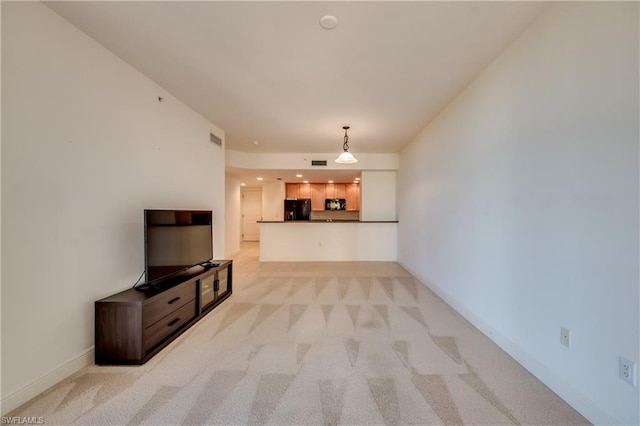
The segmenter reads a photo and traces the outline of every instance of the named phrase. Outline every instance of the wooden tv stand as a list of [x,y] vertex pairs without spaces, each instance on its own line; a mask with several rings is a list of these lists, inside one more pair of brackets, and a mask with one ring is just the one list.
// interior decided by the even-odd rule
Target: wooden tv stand
[[107,365],[143,364],[232,294],[232,260],[211,261],[217,266],[206,268],[198,266],[155,286],[144,289],[129,289],[95,302],[95,363]]

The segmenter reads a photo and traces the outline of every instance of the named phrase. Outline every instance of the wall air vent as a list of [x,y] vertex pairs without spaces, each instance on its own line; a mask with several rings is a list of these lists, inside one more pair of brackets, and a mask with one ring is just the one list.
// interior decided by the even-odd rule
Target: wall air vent
[[222,140],[218,137],[212,133],[210,133],[210,141],[217,145],[221,147],[222,145]]
[[312,160],[311,163],[312,166],[327,166],[327,160]]

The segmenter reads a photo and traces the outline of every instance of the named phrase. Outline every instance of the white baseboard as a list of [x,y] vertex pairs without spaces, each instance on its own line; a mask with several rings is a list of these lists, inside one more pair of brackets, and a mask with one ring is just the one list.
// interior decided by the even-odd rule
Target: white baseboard
[[94,347],[90,347],[59,367],[41,377],[32,383],[6,397],[2,398],[0,410],[2,416],[3,416],[27,402],[84,367],[94,362]]
[[495,331],[493,327],[467,309],[442,289],[422,277],[402,262],[398,261],[401,266],[409,272],[425,286],[431,290],[487,337],[505,351],[521,365],[588,420],[596,425],[618,425],[623,423],[614,418],[560,377],[505,336]]

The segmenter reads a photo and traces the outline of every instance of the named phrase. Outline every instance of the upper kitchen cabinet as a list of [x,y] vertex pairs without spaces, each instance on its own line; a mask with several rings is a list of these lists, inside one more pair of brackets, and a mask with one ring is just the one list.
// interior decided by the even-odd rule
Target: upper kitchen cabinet
[[351,184],[345,184],[346,190],[346,206],[346,211],[360,211],[360,188],[359,184],[353,183]]
[[325,209],[326,189],[326,185],[321,183],[310,183],[311,191],[311,205],[312,211],[324,211]]
[[295,183],[286,183],[286,198],[293,199],[301,198],[299,196],[299,184]]
[[311,185],[312,184],[306,183],[302,183],[300,184],[299,185],[299,196],[298,198],[308,199],[312,198]]
[[291,199],[311,199],[311,206],[313,211],[325,211],[325,199],[346,199],[346,211],[360,211],[360,188],[358,184],[337,183],[333,184],[317,183],[286,183],[286,198]]
[[335,195],[335,187],[333,183],[327,183],[329,184],[325,184],[325,197],[328,199],[336,198]]
[[286,183],[286,198],[293,199],[311,199],[311,185],[307,183]]
[[346,183],[336,183],[334,184],[326,184],[326,199],[346,199]]

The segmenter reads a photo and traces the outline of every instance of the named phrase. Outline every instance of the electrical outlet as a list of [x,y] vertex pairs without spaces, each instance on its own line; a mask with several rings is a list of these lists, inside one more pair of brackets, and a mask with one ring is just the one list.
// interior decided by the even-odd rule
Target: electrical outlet
[[635,387],[636,385],[636,364],[633,362],[621,356],[619,358],[619,377],[624,381],[630,384]]
[[571,332],[568,328],[562,327],[561,326],[560,340],[561,344],[562,344],[568,348],[571,348]]

